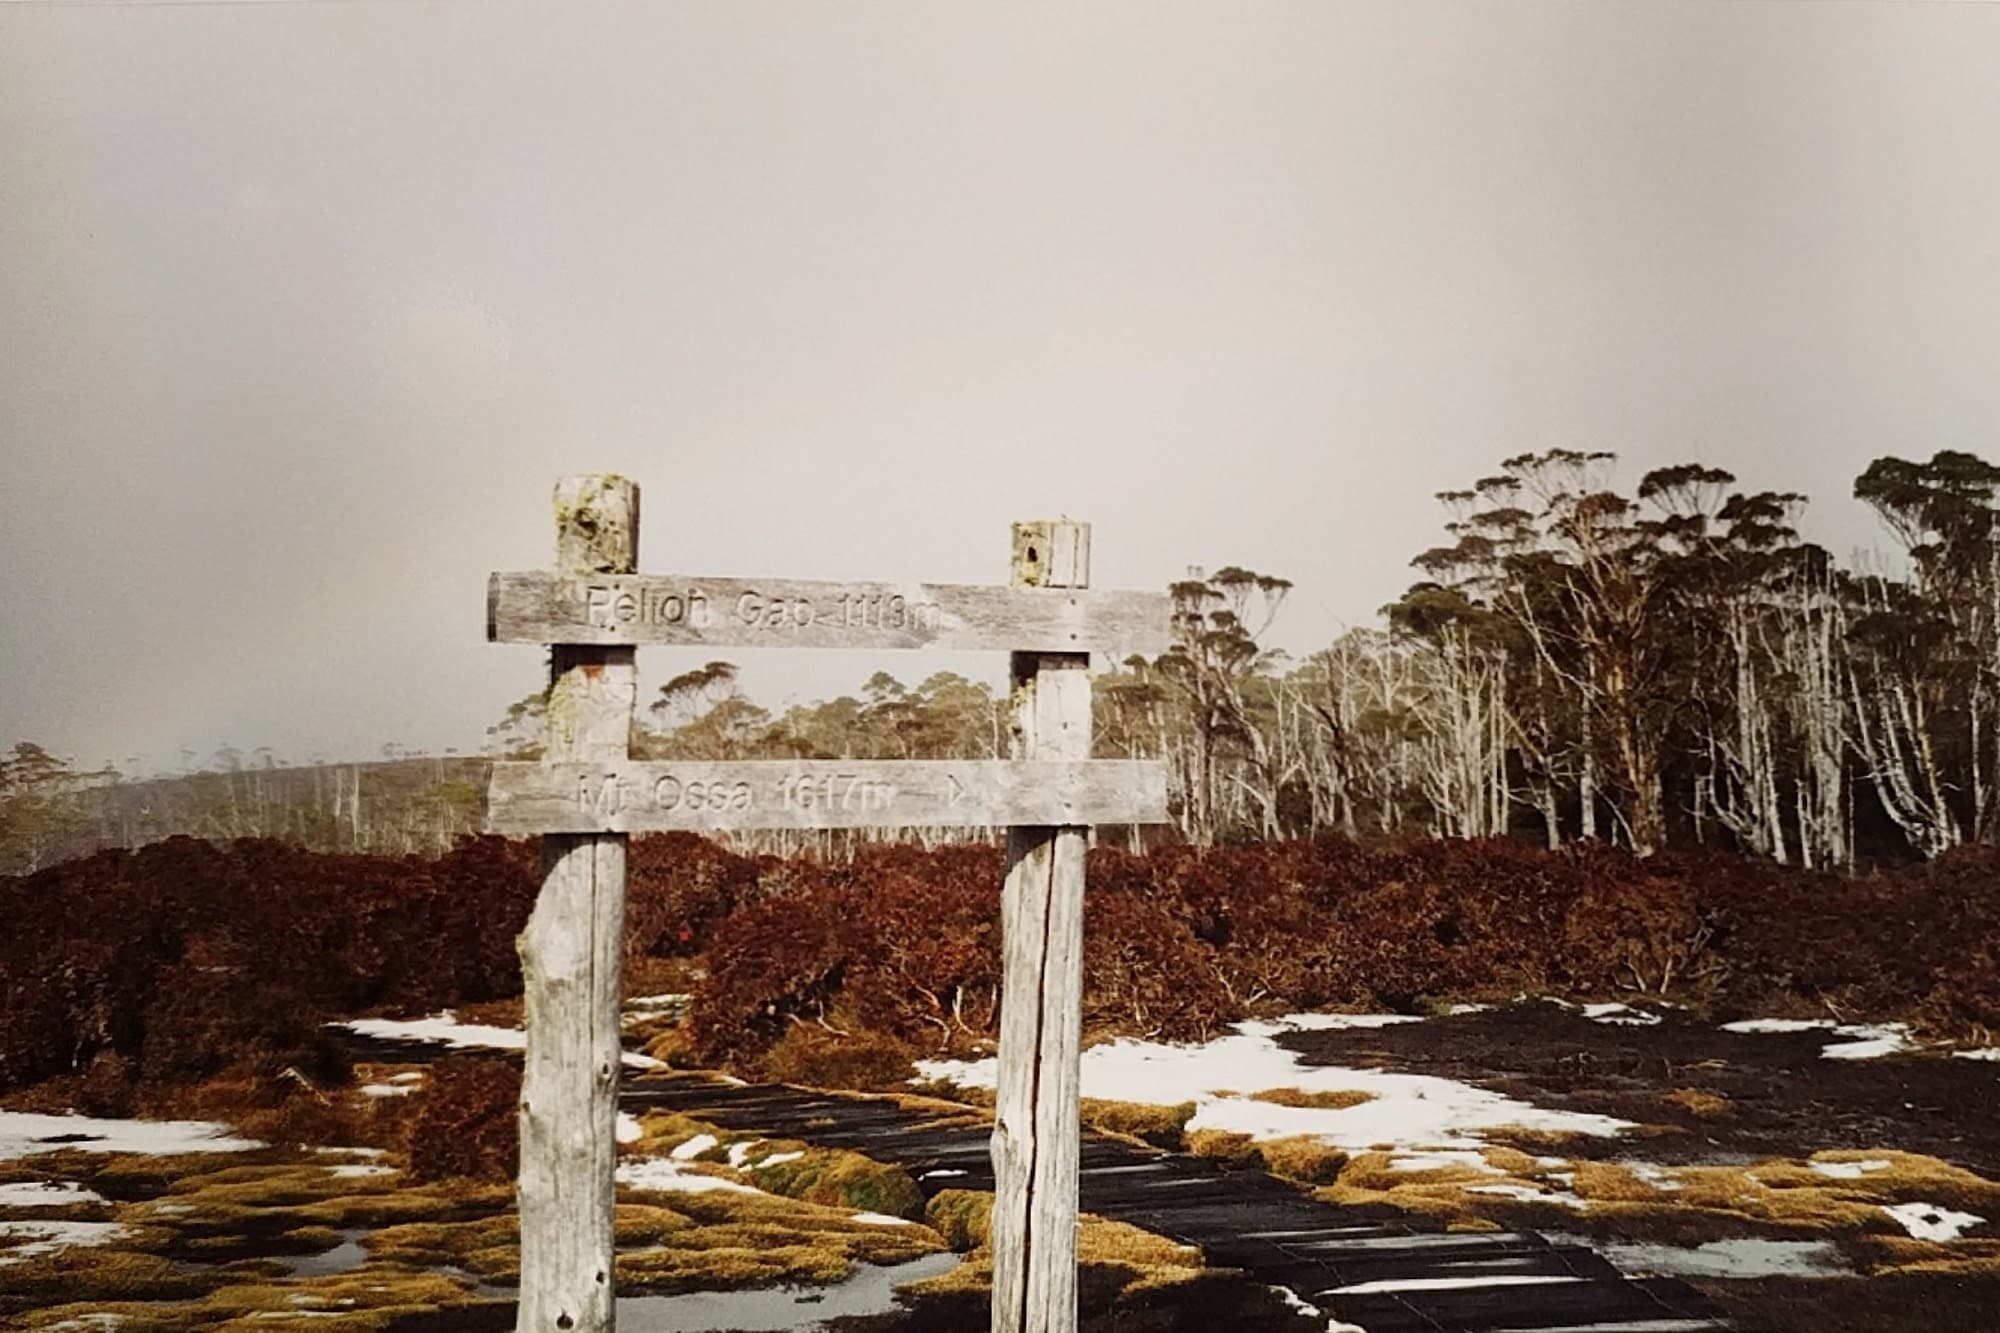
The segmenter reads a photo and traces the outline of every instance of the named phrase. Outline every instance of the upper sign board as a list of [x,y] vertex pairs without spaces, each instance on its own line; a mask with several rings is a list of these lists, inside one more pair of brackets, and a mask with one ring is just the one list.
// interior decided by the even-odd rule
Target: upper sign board
[[1171,598],[1165,593],[936,584],[906,584],[638,575],[565,576],[542,571],[491,574],[488,601],[488,639],[496,642],[621,645],[658,644],[718,646],[898,649],[927,647],[1045,652],[1097,652],[1121,659],[1136,653],[1156,655],[1170,646]]

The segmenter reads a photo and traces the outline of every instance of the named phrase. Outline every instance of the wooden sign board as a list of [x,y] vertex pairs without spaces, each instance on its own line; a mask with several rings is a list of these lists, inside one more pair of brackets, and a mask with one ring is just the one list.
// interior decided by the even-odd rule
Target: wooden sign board
[[492,574],[488,586],[488,640],[509,643],[902,649],[927,647],[1035,652],[1099,652],[1120,660],[1136,653],[1156,655],[1170,646],[1171,600],[1166,593],[964,585],[688,577],[672,575],[612,575],[577,577],[533,571]]
[[492,767],[486,829],[505,834],[910,827],[1067,826],[1164,822],[1167,817],[1165,766],[1157,762],[1134,760],[1011,761],[925,761],[760,760],[716,762],[499,762]]

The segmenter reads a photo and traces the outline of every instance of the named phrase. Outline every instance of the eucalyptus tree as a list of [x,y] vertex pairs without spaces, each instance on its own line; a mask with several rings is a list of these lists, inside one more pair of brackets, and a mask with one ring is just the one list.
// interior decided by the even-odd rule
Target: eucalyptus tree
[[1212,845],[1218,834],[1221,780],[1227,770],[1233,794],[1247,797],[1257,805],[1259,834],[1280,837],[1279,795],[1291,771],[1291,761],[1276,751],[1260,724],[1268,714],[1269,694],[1256,692],[1251,682],[1268,674],[1275,659],[1260,646],[1292,585],[1288,580],[1230,565],[1207,578],[1198,569],[1172,586],[1174,643],[1154,665],[1181,693],[1191,711],[1191,752],[1182,770],[1186,833],[1193,842]]
[[1855,483],[1855,495],[1875,509],[1910,559],[1910,576],[1905,581],[1878,574],[1857,578],[1853,586],[1860,607],[1852,631],[1850,679],[1859,743],[1885,810],[1919,851],[1931,856],[1969,839],[2000,840],[2000,467],[1963,452],[1943,451],[1922,463],[1889,456],[1875,461]]

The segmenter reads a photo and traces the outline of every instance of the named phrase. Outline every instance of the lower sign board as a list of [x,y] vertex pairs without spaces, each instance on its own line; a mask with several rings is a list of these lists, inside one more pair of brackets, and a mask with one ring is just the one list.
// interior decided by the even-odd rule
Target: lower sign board
[[824,761],[761,760],[725,762],[500,762],[493,764],[486,824],[488,832],[517,834],[905,827],[1047,826],[1160,823],[1167,821],[1165,766],[1140,760],[1018,761]]

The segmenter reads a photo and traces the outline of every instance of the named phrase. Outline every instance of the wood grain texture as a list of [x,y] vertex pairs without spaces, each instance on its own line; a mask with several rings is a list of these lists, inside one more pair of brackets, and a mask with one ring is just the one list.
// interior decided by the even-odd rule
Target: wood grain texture
[[[646,575],[570,577],[544,572],[500,572],[488,578],[488,638],[497,642],[896,649],[922,648],[1097,652],[1119,661],[1135,653],[1158,654],[1170,646],[1171,599],[1166,593],[1088,590],[1080,585],[1021,587]],[[1047,552],[1074,567],[1077,537]]]
[[[616,1094],[621,1061],[619,1016],[627,839],[618,833],[544,838],[544,882],[527,926],[516,943],[523,969],[527,1042],[520,1114],[520,1333],[610,1333],[614,1325],[613,1236]],[[634,649],[627,647],[557,647],[552,654],[547,753],[551,760],[601,763],[626,760],[637,685]],[[616,477],[578,477],[556,485],[557,570],[568,575],[629,571],[637,565],[638,487]]]
[[996,827],[1017,824],[1163,823],[1167,820],[1165,766],[1150,760],[1041,761],[765,761],[497,762],[492,769],[485,829],[501,834],[915,827]]
[[[997,1180],[992,1228],[993,1276],[992,1333],[1075,1333],[1076,1312],[1081,999],[1086,828],[1042,826],[1011,829],[1002,902],[1004,974],[992,1156]],[[1019,652],[1012,656],[1017,748],[1023,759],[1044,761],[1087,760],[1091,745],[1091,696],[1087,655]],[[1015,525],[1013,575],[1017,581],[1088,585],[1089,525],[1060,522]]]

